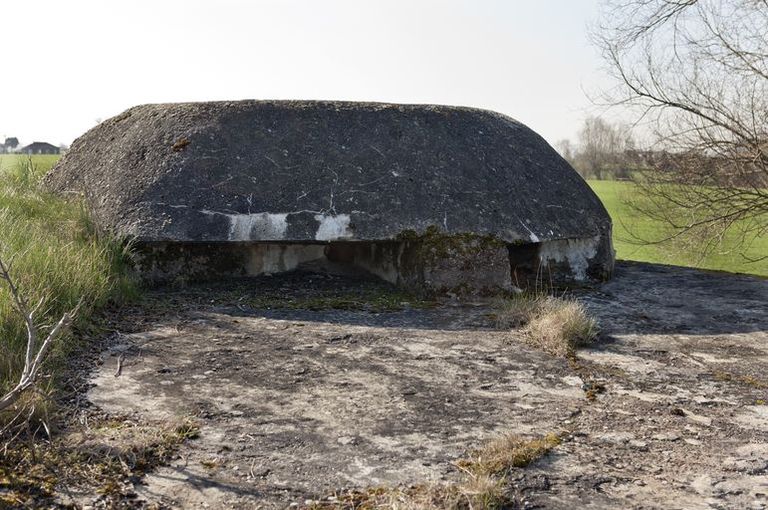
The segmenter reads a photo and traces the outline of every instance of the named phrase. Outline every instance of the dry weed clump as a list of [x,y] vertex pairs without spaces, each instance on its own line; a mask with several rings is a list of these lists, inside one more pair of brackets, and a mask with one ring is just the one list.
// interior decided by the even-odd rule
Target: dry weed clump
[[130,420],[113,419],[99,422],[63,437],[47,441],[11,441],[2,445],[0,459],[0,508],[59,508],[54,502],[61,496],[60,488],[65,487],[77,493],[98,493],[106,508],[122,508],[119,503],[130,498],[133,480],[169,460],[184,442],[197,437],[199,429],[193,421],[184,420],[172,425],[139,424]]
[[509,433],[491,441],[479,450],[475,451],[469,461],[465,461],[460,465],[476,476],[500,475],[504,474],[512,468],[521,468],[527,466],[547,453],[562,441],[557,434],[549,434],[545,437],[533,439],[526,439],[516,434]]
[[525,467],[545,455],[562,441],[556,433],[541,438],[527,439],[514,434],[506,434],[491,441],[455,465],[462,471],[462,478],[454,483],[426,484],[409,487],[378,487],[361,490],[352,490],[311,504],[308,508],[315,510],[496,510],[509,507],[513,504],[511,489],[506,478],[510,469]]
[[558,356],[567,356],[572,354],[577,347],[591,343],[597,337],[599,330],[597,321],[591,317],[583,304],[575,299],[567,297],[559,297],[542,294],[523,294],[502,301],[498,304],[495,316],[497,327],[502,329],[513,328],[521,328],[526,342],[551,354]]
[[394,487],[383,487],[352,491],[326,501],[318,502],[308,508],[316,510],[433,510],[495,510],[503,508],[508,502],[503,479],[485,475],[469,476],[460,482],[452,484],[434,484],[420,485],[406,488]]

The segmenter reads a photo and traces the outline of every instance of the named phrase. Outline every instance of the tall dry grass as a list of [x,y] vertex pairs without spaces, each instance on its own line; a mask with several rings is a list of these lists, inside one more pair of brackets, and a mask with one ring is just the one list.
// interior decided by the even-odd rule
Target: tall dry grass
[[599,325],[580,301],[570,297],[549,295],[542,293],[524,293],[497,302],[495,315],[497,327],[501,329],[520,328],[524,342],[556,356],[570,356],[578,347],[590,344],[598,337]]
[[[44,301],[38,321],[42,325],[54,323],[64,312],[73,309],[82,298],[83,304],[76,324],[84,325],[94,310],[111,300],[121,300],[137,296],[137,288],[128,275],[127,264],[127,252],[123,244],[113,239],[97,234],[85,209],[79,200],[65,200],[40,191],[37,184],[44,173],[33,159],[19,159],[14,166],[0,170],[0,254],[7,263],[13,258],[12,275],[21,293],[31,302]],[[14,308],[7,288],[3,284],[0,288],[0,391],[4,392],[17,379],[23,363],[23,356],[26,344],[26,334],[23,320]],[[54,367],[62,361],[73,344],[70,336],[57,343],[51,351],[48,367]]]

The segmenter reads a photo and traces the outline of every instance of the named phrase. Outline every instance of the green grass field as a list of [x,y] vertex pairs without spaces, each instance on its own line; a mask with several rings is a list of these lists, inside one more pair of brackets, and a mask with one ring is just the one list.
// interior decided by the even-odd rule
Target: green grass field
[[60,157],[59,155],[34,155],[30,156],[17,154],[0,154],[0,174],[11,172],[15,172],[19,167],[19,165],[31,161],[37,172],[44,174],[53,167]]
[[642,244],[635,238],[646,239],[657,239],[665,232],[664,225],[639,214],[626,204],[636,193],[635,185],[630,182],[608,181],[587,181],[601,199],[613,220],[613,230],[614,246],[620,259],[687,266],[708,269],[768,276],[768,260],[757,262],[748,261],[768,254],[768,237],[759,238],[748,247],[739,247],[735,235],[726,236],[723,243],[709,253],[703,253],[699,246],[681,243],[667,243],[659,245]]

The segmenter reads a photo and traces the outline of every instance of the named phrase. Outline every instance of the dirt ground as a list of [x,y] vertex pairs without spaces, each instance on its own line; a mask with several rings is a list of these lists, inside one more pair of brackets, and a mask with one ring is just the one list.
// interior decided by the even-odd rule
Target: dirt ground
[[768,500],[768,280],[647,264],[619,263],[614,280],[578,294],[603,326],[600,340],[592,347],[579,350],[575,362],[551,356],[520,343],[518,333],[493,329],[491,302],[411,302],[383,284],[362,281],[356,277],[302,273],[152,292],[145,304],[120,311],[118,332],[113,335],[93,376],[89,406],[109,414],[131,415],[144,422],[170,423],[191,418],[200,426],[200,438],[187,442],[170,465],[156,469],[133,487],[139,501],[171,508],[300,508],[348,489],[450,481],[461,475],[454,462],[505,431],[533,437],[564,432],[564,441],[545,457],[509,476],[510,499],[517,508],[665,508],[766,509]]

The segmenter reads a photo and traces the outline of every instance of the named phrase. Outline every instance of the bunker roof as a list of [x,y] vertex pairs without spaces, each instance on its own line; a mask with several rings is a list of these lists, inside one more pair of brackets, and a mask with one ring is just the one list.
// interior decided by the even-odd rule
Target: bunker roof
[[431,227],[446,233],[491,235],[510,243],[593,237],[610,233],[610,219],[598,198],[581,178],[540,136],[519,122],[498,113],[463,107],[344,102],[251,100],[245,101],[141,105],[106,121],[79,137],[44,181],[51,191],[83,193],[99,227],[144,242],[207,242],[228,241],[321,242],[337,240],[393,240],[407,232],[422,233]]

